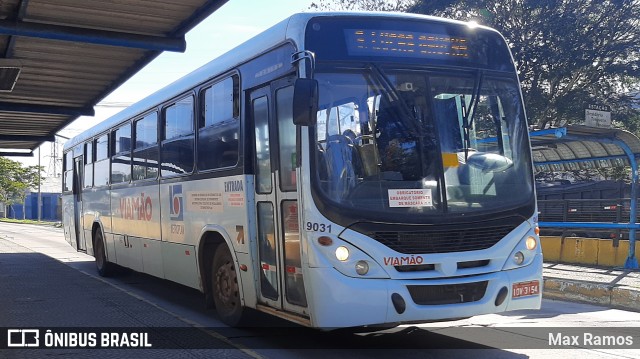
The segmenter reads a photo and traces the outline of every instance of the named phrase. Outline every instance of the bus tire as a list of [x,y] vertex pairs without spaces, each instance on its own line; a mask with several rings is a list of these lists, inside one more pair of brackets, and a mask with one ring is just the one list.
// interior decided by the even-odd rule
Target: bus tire
[[94,246],[94,253],[96,266],[98,274],[103,277],[108,277],[114,274],[114,265],[107,261],[106,254],[106,249],[104,243],[102,232],[98,229],[95,233]]
[[215,252],[211,267],[211,285],[214,303],[218,314],[221,321],[230,326],[237,326],[241,324],[243,317],[244,309],[240,300],[239,287],[235,263],[227,246],[223,243],[218,246]]

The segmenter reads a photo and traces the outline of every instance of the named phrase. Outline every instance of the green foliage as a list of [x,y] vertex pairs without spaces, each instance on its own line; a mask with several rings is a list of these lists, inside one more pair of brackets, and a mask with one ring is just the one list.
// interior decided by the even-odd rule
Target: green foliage
[[10,160],[4,157],[0,157],[0,201],[6,204],[22,203],[26,195],[26,191],[30,188],[36,187],[39,183],[41,175],[42,167],[34,166],[23,167],[20,162]]
[[496,28],[505,36],[512,50],[523,87],[523,94],[530,121],[542,128],[548,125],[561,125],[581,122],[584,118],[584,107],[589,104],[611,105],[613,118],[625,124],[638,116],[638,90],[640,83],[640,0],[611,0],[603,1],[581,0],[461,0],[456,1],[421,1],[409,11],[442,15],[463,20],[472,20]]

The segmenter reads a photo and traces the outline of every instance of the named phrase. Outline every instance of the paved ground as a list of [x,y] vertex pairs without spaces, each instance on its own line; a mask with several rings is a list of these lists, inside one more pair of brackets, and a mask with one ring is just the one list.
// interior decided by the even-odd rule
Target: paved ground
[[[135,352],[136,357],[163,358],[202,358],[206,357],[237,358],[250,358],[250,354],[234,346],[223,338],[204,330],[194,329],[191,324],[147,302],[129,294],[107,283],[85,275],[57,260],[6,239],[0,239],[0,328],[54,328],[67,327],[98,328],[102,331],[108,331],[108,327],[127,328],[133,332],[141,328],[154,330],[155,346],[166,349],[140,349]],[[56,356],[65,357],[65,349],[13,350],[0,350],[0,358],[27,358]],[[95,357],[96,353],[90,349],[83,350],[73,349],[73,358]],[[100,351],[100,357],[121,357],[122,353],[115,349]],[[0,348],[6,344],[3,329]],[[212,349],[174,349],[174,348],[216,348]],[[40,333],[39,341],[44,342],[44,333]]]

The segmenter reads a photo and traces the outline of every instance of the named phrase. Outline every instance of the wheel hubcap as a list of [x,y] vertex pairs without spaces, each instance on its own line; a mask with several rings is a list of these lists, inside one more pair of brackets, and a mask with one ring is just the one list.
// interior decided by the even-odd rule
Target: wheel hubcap
[[236,304],[234,300],[237,295],[237,280],[235,272],[235,269],[232,264],[233,263],[227,262],[219,268],[216,274],[217,292],[219,297],[223,303],[227,306],[232,307]]

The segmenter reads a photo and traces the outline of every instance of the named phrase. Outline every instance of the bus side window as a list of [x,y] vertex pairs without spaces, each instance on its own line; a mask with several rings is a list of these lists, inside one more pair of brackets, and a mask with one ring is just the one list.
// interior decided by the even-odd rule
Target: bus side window
[[133,180],[153,179],[157,177],[158,171],[158,143],[157,131],[158,125],[156,112],[153,112],[140,119],[135,121],[135,126],[133,158]]
[[109,184],[109,162],[108,140],[109,136],[106,134],[99,137],[94,141],[95,151],[94,176],[94,186],[105,186]]
[[64,173],[63,180],[63,192],[71,192],[73,183],[73,150],[69,150],[64,156],[63,169]]
[[129,182],[131,178],[131,123],[129,122],[112,132],[112,144],[113,152],[111,167],[111,184]]
[[232,76],[217,83],[201,92],[198,145],[198,170],[204,170],[235,166],[238,162],[239,134],[239,87],[238,76]]
[[192,96],[188,96],[165,108],[163,113],[164,117],[164,134],[161,151],[161,172],[163,177],[168,177],[178,175],[192,173],[194,165],[194,142],[193,119],[193,106],[194,100]]
[[94,141],[89,141],[84,144],[84,159],[85,163],[84,170],[84,188],[89,188],[93,186],[93,164],[94,160],[93,153],[93,149]]

